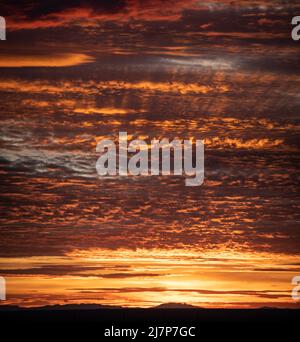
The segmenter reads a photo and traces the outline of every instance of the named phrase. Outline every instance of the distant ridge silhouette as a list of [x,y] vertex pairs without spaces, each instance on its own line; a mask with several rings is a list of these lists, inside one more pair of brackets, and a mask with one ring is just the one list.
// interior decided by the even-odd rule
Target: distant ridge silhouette
[[[12,305],[0,305],[0,311],[4,311],[9,310],[13,311],[16,310],[23,310],[27,311],[28,310],[32,311],[37,310],[46,310],[44,311],[51,310],[88,310],[111,309],[131,309],[126,307],[110,305],[92,304],[86,304],[82,303],[80,304],[62,304],[50,305],[35,307],[23,307]],[[201,309],[203,308],[184,303],[177,303],[171,302],[169,303],[163,303],[153,307],[145,308],[145,310],[150,309]],[[141,309],[140,307],[136,307],[136,309]]]
[[201,307],[199,307],[192,305],[184,303],[175,303],[171,302],[169,303],[164,303],[154,307],[151,308],[156,309],[201,309]]
[[94,304],[85,304],[81,303],[83,304],[64,304],[62,305],[58,304],[54,305],[50,305],[35,307],[24,307],[8,305],[0,305],[0,311],[4,311],[9,310],[7,311],[21,310],[28,311],[43,310],[47,311],[48,310],[54,310],[52,311],[61,310],[89,310],[110,309],[122,309],[125,307],[108,305]]
[[234,309],[216,308],[212,309],[193,305],[185,303],[168,302],[170,303],[163,303],[156,306],[151,307],[147,308],[135,307],[127,307],[110,305],[96,304],[87,304],[83,303],[79,304],[62,304],[48,305],[36,307],[24,307],[13,305],[0,305],[0,311],[34,311],[38,310],[47,311],[68,311],[75,310],[79,311],[94,310],[117,309],[129,310],[132,309],[148,310],[159,309],[183,309],[190,310],[188,309],[209,310],[246,310],[266,310],[295,309],[300,309],[299,305],[293,308],[289,307],[284,308],[268,306],[263,306],[259,308],[247,309]]

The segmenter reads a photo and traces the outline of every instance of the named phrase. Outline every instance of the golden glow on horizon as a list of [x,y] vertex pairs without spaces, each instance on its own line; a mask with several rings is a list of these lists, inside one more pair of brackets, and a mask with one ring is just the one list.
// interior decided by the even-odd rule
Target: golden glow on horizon
[[[16,274],[7,274],[8,294],[8,302],[24,306],[36,306],[48,304],[85,303],[94,303],[110,305],[151,307],[163,303],[174,302],[187,303],[199,306],[210,307],[256,307],[268,305],[273,306],[291,306],[295,305],[290,297],[290,279],[295,273],[293,264],[298,260],[296,256],[265,253],[249,253],[218,251],[197,252],[196,250],[139,249],[135,251],[124,249],[119,250],[97,249],[75,250],[64,257],[37,257],[0,259],[1,268],[11,270],[17,269]],[[65,274],[59,274],[59,267],[56,271],[50,267],[59,264]],[[28,274],[22,274],[22,270],[30,269]]]

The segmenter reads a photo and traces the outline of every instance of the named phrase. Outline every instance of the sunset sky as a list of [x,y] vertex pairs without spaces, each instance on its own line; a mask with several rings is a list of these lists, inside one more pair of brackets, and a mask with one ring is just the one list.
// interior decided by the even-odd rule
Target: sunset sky
[[[300,274],[300,62],[300,43],[291,39],[291,18],[300,14],[300,3],[296,1],[214,0],[202,1],[122,0],[20,1],[0,1],[0,15],[6,18],[7,41],[0,41],[0,175],[1,179],[0,252],[0,275],[7,279],[7,300],[1,303],[28,307],[55,304],[93,303],[135,307],[149,307],[169,302],[186,303],[204,307],[300,307],[291,297],[292,278]],[[96,172],[96,143],[104,138],[117,139],[119,131],[127,131],[129,136],[149,141],[154,138],[204,139],[205,145],[205,181],[201,187],[187,187],[181,176],[99,177]]]

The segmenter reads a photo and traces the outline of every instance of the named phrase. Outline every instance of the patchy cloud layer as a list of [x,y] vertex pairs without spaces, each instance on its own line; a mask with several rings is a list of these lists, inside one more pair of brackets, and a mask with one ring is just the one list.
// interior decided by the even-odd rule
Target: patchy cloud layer
[[[8,39],[1,42],[0,63],[1,216],[0,245],[0,273],[8,278],[10,303],[30,306],[50,303],[89,302],[135,306],[149,306],[172,301],[184,302],[203,306],[248,307],[267,305],[293,306],[288,296],[291,277],[299,271],[299,205],[299,147],[300,74],[298,45],[290,39],[290,18],[300,7],[285,1],[160,1],[129,1],[53,1],[49,2],[19,1],[1,3],[1,14],[7,18]],[[179,177],[97,177],[95,147],[100,138],[117,138],[121,130],[149,142],[153,138],[196,138],[205,140],[205,183],[199,188],[186,188]]]

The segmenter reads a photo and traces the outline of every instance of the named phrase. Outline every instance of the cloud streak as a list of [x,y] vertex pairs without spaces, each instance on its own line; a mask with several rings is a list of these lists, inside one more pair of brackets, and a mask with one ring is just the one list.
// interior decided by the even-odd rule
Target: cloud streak
[[0,55],[0,67],[8,68],[15,67],[66,67],[79,65],[87,63],[92,63],[95,59],[87,55],[83,54],[64,54],[50,55],[49,54],[45,55]]

